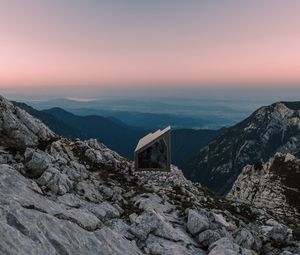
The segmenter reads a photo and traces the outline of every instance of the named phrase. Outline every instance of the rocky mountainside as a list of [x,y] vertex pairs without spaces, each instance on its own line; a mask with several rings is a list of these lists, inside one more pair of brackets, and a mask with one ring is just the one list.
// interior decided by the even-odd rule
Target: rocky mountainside
[[238,206],[216,197],[198,184],[186,180],[180,170],[173,166],[171,173],[147,172],[135,172],[133,163],[94,140],[83,141],[60,138],[52,132],[43,124],[1,97],[0,99],[0,254],[58,254],[65,255],[69,254],[136,255],[140,254],[163,255],[200,255],[204,254],[215,255],[229,254],[236,255],[274,254],[287,255],[300,253],[300,243],[290,227],[275,220],[273,216],[266,212],[254,210],[244,205]]
[[300,103],[294,102],[280,102],[272,105],[260,108],[244,121],[226,130],[206,146],[189,162],[184,167],[184,174],[191,180],[196,181],[221,194],[226,194],[231,188],[234,182],[246,164],[253,164],[259,161],[265,161],[274,156],[275,152],[290,153],[296,156],[300,156]]
[[281,221],[284,221],[291,225],[300,232],[300,160],[289,154],[276,154],[274,158],[265,163],[258,163],[254,165],[250,165],[246,166],[234,184],[232,189],[227,196],[228,198],[237,202],[246,203],[253,208],[268,210],[272,214]]

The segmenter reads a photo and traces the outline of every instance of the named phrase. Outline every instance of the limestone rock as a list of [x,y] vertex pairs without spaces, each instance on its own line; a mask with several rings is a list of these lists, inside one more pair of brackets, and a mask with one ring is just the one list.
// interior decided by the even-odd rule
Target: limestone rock
[[296,228],[300,229],[300,191],[299,187],[300,179],[300,160],[289,154],[282,154],[278,153],[268,161],[264,163],[249,165],[244,168],[227,197],[231,200],[247,204],[254,208],[266,210],[272,212],[279,221],[292,222]]
[[198,242],[204,247],[208,247],[213,243],[222,238],[221,234],[216,231],[208,229],[200,233],[198,237]]
[[107,202],[104,202],[98,205],[92,206],[89,210],[94,214],[100,219],[105,219],[118,218],[120,217],[120,213],[119,212],[114,206]]
[[25,153],[25,161],[26,161],[25,165],[26,169],[25,175],[29,177],[36,178],[41,176],[47,168],[51,166],[52,163],[50,155],[46,153],[39,150],[27,149]]
[[252,234],[250,231],[244,228],[240,229],[242,230],[239,230],[235,238],[235,242],[242,247],[248,249],[252,249],[257,251],[261,249],[262,245],[262,243],[260,239]]
[[54,133],[48,129],[45,125],[38,120],[29,115],[28,113],[15,106],[0,95],[0,137],[1,135],[0,145],[8,147],[12,147],[20,150],[24,150],[28,147],[37,146],[41,143],[46,143],[50,141],[56,137]]
[[51,167],[47,169],[37,181],[39,185],[46,187],[51,190],[54,194],[63,195],[70,191],[73,187],[73,182],[69,179],[67,175],[65,174],[60,173],[60,171],[53,167]]
[[209,250],[210,252],[207,254],[212,255],[255,255],[257,254],[253,251],[246,249],[242,248],[231,240],[227,238],[222,238],[210,245]]
[[204,215],[201,215],[194,210],[189,210],[188,214],[187,227],[187,228],[191,234],[195,235],[200,233],[203,231],[208,229],[209,227],[209,222],[208,218]]

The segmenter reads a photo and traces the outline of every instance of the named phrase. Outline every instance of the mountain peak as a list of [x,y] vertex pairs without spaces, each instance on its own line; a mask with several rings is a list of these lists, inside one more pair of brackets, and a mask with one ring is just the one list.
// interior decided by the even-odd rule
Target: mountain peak
[[222,194],[224,194],[230,190],[233,184],[245,165],[249,164],[253,164],[258,161],[265,161],[274,156],[275,152],[290,153],[296,156],[300,156],[300,113],[296,109],[300,103],[296,102],[279,102],[268,106],[262,107],[253,113],[250,117],[230,128],[226,129],[223,133],[213,140],[196,155],[184,168],[185,173],[188,178],[197,181],[210,188]]
[[282,102],[277,102],[272,104],[268,106],[265,106],[260,108],[251,115],[250,118],[256,117],[260,115],[273,117],[274,118],[285,118],[287,119],[293,117],[297,117],[299,118],[298,112],[300,109],[300,102],[288,102],[280,101]]
[[300,111],[300,102],[298,101],[282,101],[276,104],[282,104],[286,106],[288,108],[292,110],[298,111],[299,109]]

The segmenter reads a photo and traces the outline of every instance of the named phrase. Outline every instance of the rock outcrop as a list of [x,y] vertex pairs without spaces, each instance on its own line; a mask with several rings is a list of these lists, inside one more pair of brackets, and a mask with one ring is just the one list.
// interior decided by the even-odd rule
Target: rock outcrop
[[36,119],[23,110],[15,106],[0,95],[0,135],[1,139],[0,142],[0,146],[5,144],[8,147],[19,150],[23,150],[29,147],[38,146],[42,146],[55,138],[55,134],[46,127],[43,123]]
[[276,156],[265,163],[260,162],[253,165],[246,166],[234,184],[232,189],[227,196],[228,198],[237,202],[247,203],[249,205],[253,208],[266,210],[273,214],[278,220],[285,222],[296,229],[300,230],[300,160],[289,154],[283,154],[277,153]]
[[[13,107],[6,100],[1,99],[1,117],[5,111],[6,119],[1,119],[0,178],[0,254],[78,254],[129,255],[150,254],[154,255],[251,254],[300,254],[300,243],[296,240],[292,230],[284,224],[275,221],[272,216],[266,221],[245,206],[239,207],[230,204],[227,200],[218,198],[199,184],[186,180],[181,171],[173,165],[171,173],[149,172],[134,172],[134,164],[95,140],[84,141],[67,139],[58,137],[38,121],[26,114],[22,117],[19,117],[25,113]],[[15,127],[9,130],[8,126]]]

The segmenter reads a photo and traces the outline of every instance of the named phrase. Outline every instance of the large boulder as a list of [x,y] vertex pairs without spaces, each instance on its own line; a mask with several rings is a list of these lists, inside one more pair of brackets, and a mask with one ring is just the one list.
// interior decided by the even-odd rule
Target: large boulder
[[255,252],[248,249],[243,248],[238,245],[228,238],[222,238],[210,245],[208,255],[257,255]]
[[73,181],[70,180],[67,175],[62,173],[57,169],[53,167],[51,167],[47,169],[37,181],[38,184],[52,191],[54,194],[63,195],[70,191],[73,187]]
[[222,238],[221,234],[217,231],[208,229],[200,233],[198,237],[198,241],[200,245],[204,247],[208,247],[213,243]]
[[200,233],[203,231],[208,229],[210,224],[208,217],[206,215],[202,215],[197,212],[194,210],[189,210],[188,213],[187,228],[191,234],[195,235]]
[[252,249],[258,251],[260,250],[262,246],[262,242],[261,241],[256,235],[252,233],[248,230],[244,228],[241,228],[237,233],[235,238],[235,242],[242,247],[248,249]]
[[48,154],[42,151],[28,148],[24,154],[25,158],[25,170],[24,175],[31,178],[37,178],[41,176],[47,168],[51,166],[53,158]]

